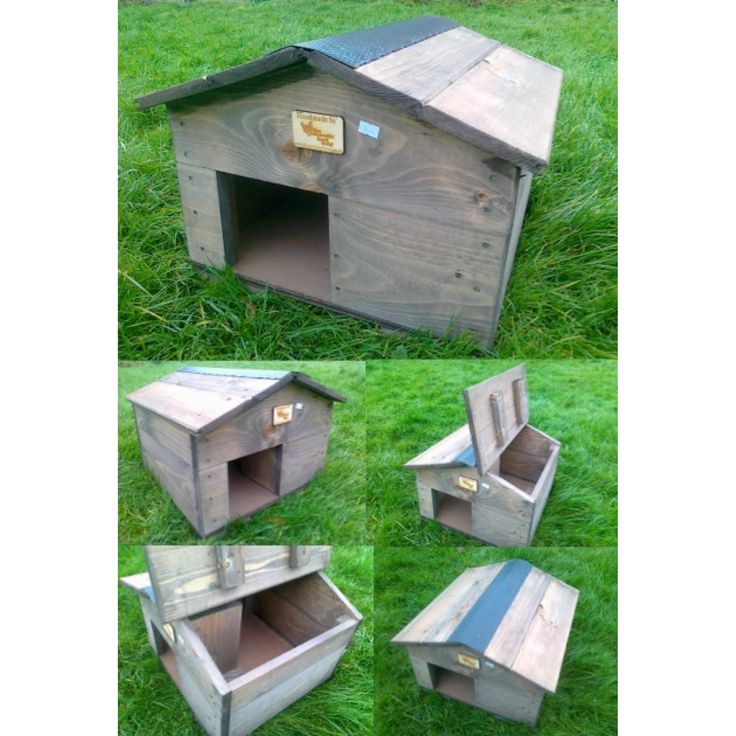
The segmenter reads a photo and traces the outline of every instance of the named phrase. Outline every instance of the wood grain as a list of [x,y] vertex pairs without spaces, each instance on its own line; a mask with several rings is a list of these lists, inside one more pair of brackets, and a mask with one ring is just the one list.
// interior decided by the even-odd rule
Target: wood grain
[[385,210],[377,212],[375,207],[332,196],[331,201],[332,301],[337,305],[409,327],[430,329],[435,335],[454,334],[465,330],[477,332],[487,345],[494,327],[492,322],[505,254],[506,240],[503,234],[457,226],[449,226],[407,214]]
[[562,77],[561,70],[505,46],[499,46],[458,80],[431,99],[424,109],[425,119],[468,140],[476,145],[492,150],[505,159],[520,166],[527,166],[536,173],[541,173],[549,162]]
[[223,267],[235,262],[237,239],[232,183],[224,174],[210,169],[177,162],[177,172],[189,255],[192,261],[205,266]]
[[[520,365],[468,388],[463,392],[472,440],[475,452],[476,463],[480,473],[485,474],[503,451],[523,428],[528,420],[528,407],[521,407],[520,413],[516,405],[513,382],[519,380],[526,384],[526,375],[524,366]],[[497,426],[490,402],[491,397],[495,397],[501,419],[501,427]],[[522,422],[517,419],[520,415]]]
[[528,680],[537,684],[545,690],[552,693],[556,691],[559,676],[578,598],[578,591],[554,579],[551,579],[532,621],[513,665],[513,670]]
[[[504,243],[512,222],[518,169],[457,138],[414,119],[392,105],[356,89],[326,73],[303,64],[211,94],[203,105],[178,104],[169,109],[177,162],[208,169],[314,191],[455,226],[474,227],[490,234],[503,233]],[[290,113],[298,109],[327,113],[345,118],[345,154],[340,156],[293,148]],[[381,128],[378,140],[357,132],[361,119]]]
[[205,546],[146,546],[144,550],[150,575],[162,621],[171,621],[207,610],[323,568],[329,563],[330,547],[309,547],[309,560],[304,566],[297,569],[289,568],[289,546],[257,546],[241,547],[246,569],[244,584],[233,588],[223,589],[219,587],[214,547]]
[[236,601],[220,608],[205,613],[191,619],[192,626],[199,636],[216,665],[223,674],[237,667],[242,617],[242,601]]
[[[413,107],[418,111],[421,104],[434,97],[498,47],[500,43],[462,27],[457,27],[355,68],[355,74],[366,78],[360,89],[370,92],[369,81],[377,82],[382,86],[409,98],[419,104]],[[391,102],[393,97],[383,97]]]

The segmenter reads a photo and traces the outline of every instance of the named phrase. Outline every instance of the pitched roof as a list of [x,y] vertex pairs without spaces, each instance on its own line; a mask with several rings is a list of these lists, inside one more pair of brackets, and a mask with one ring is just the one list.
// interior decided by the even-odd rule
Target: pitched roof
[[305,62],[404,109],[412,115],[511,162],[541,174],[548,164],[562,79],[561,70],[472,31],[442,17],[424,16],[407,21],[295,44],[283,48],[254,61],[143,96],[136,101],[142,108],[171,103],[200,95],[296,64]]
[[313,392],[330,400],[342,402],[346,401],[345,397],[314,381],[303,373],[291,371],[250,370],[204,367],[185,367],[127,395],[127,399],[136,405],[153,412],[183,427],[196,435],[210,431],[263,400],[289,383],[294,382]]
[[494,663],[503,667],[548,692],[555,692],[577,601],[578,591],[522,560],[511,560],[503,563],[468,569],[409,623],[392,641],[404,645],[452,645],[461,646]]

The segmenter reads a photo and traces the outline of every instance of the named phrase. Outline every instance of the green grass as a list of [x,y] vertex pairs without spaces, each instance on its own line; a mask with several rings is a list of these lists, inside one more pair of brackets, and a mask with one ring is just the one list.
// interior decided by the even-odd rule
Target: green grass
[[[376,545],[423,545],[484,544],[419,516],[414,475],[402,465],[467,422],[462,390],[516,364],[520,361],[476,360],[459,361],[368,361],[367,366],[367,459],[370,524]],[[556,478],[533,542],[535,546],[605,546],[617,544],[617,448],[616,383],[617,363],[613,361],[563,360],[555,361],[526,361],[530,404],[530,424],[562,443]]]
[[[376,583],[375,588],[376,622],[375,660],[375,732],[381,736],[444,736],[450,734],[491,734],[497,736],[613,736],[616,732],[617,567],[615,549],[516,549],[496,550],[458,547],[414,550],[409,548],[377,548],[375,556]],[[417,686],[405,650],[390,643],[390,639],[466,568],[516,558],[525,559],[546,572],[579,589],[580,595],[556,694],[545,696],[536,729],[500,720],[485,712],[445,698]]]
[[194,273],[187,259],[170,134],[164,109],[137,111],[133,101],[136,96],[251,60],[289,43],[427,14],[440,14],[562,68],[565,76],[551,164],[546,174],[534,182],[529,208],[492,356],[613,357],[616,353],[616,140],[617,118],[616,47],[616,3],[605,0],[509,0],[420,2],[295,0],[233,1],[202,0],[188,3],[133,4],[120,7],[119,334],[121,359],[291,359],[381,358],[386,357],[454,358],[484,355],[469,336],[437,341],[424,332],[386,334],[378,325],[343,316],[272,293],[250,294],[230,271],[212,282]]
[[[352,736],[367,735],[373,733],[373,550],[369,547],[337,547],[333,548],[332,562],[326,571],[330,578],[364,616],[364,620],[332,678],[305,696],[257,730],[258,736],[290,736],[307,733],[314,736]],[[119,735],[126,736],[202,736],[203,731],[167,673],[162,669],[148,643],[137,597],[133,592],[121,587],[118,594],[119,608]],[[140,547],[121,545],[119,549],[119,576],[125,576],[146,570]]]
[[[213,362],[210,366],[255,367],[282,370],[301,370],[317,381],[347,397],[347,403],[334,403],[326,466],[310,483],[304,492],[289,496],[255,514],[248,520],[237,520],[229,524],[223,531],[208,538],[208,542],[287,543],[366,543],[365,470],[365,441],[364,364],[359,362],[321,362],[267,362],[251,363]],[[184,544],[200,541],[184,516],[142,463],[132,408],[125,398],[126,394],[176,370],[182,363],[135,363],[121,365],[119,373],[119,538],[122,542]]]

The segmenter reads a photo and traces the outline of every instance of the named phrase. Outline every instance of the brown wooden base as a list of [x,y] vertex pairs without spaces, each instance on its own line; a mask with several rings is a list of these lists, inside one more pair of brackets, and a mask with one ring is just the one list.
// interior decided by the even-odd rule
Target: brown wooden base
[[240,472],[232,466],[229,469],[229,507],[231,519],[250,516],[259,510],[278,501],[279,496]]

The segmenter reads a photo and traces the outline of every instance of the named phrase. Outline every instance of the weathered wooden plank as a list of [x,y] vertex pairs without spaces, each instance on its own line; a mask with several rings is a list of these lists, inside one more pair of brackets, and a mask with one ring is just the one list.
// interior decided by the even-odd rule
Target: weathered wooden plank
[[263,591],[259,594],[259,609],[261,617],[293,646],[298,646],[324,632],[324,626],[312,618],[299,604],[298,600],[286,595],[281,595],[277,590],[272,589]]
[[175,504],[196,529],[199,525],[199,518],[194,473],[191,458],[190,442],[187,433],[169,422],[152,414],[146,410],[136,407],[135,412],[142,457],[144,465],[149,469],[159,483],[168,493]]
[[343,623],[243,675],[230,683],[232,690],[231,721],[231,734],[237,736],[248,733],[319,684],[330,675],[347,647],[359,622],[351,620]]
[[513,664],[513,671],[538,685],[548,692],[555,693],[578,597],[578,591],[552,577]]
[[[291,382],[237,417],[213,430],[196,438],[198,465],[201,472],[230,461],[307,436],[320,437],[329,434],[331,414],[331,402]],[[301,404],[301,409],[296,406],[292,422],[274,426],[272,420],[273,408],[280,404]],[[291,463],[287,457],[291,452],[282,453],[282,463]],[[285,491],[282,478],[282,492]]]
[[339,590],[334,585],[324,573],[320,571],[297,579],[273,589],[273,593],[289,600],[324,629],[333,627],[346,615],[352,616],[355,620],[360,621],[362,616]]
[[502,286],[499,295],[499,300],[497,305],[496,314],[500,316],[506,292],[515,260],[515,256],[520,238],[522,226],[527,208],[533,177],[530,172],[522,170],[519,176],[518,181],[512,226],[509,235],[509,241],[506,253],[506,261],[504,266]]
[[252,77],[258,76],[289,65],[303,62],[305,55],[303,50],[295,47],[289,46],[270,53],[260,59],[236,66],[220,72],[203,76],[193,80],[142,96],[136,100],[140,108],[144,109],[197,95],[205,94],[221,87],[239,82]]
[[527,576],[486,648],[484,653],[486,657],[503,666],[511,668],[523,642],[529,624],[533,619],[535,613],[549,584],[550,577],[533,567]]
[[211,373],[195,372],[191,370],[178,370],[173,373],[158,379],[158,382],[169,383],[184,386],[189,388],[210,391],[228,396],[250,399],[275,385],[282,378],[289,373],[285,373],[277,378],[259,378],[243,376],[225,375]]
[[332,262],[332,301],[336,304],[408,327],[429,329],[438,336],[465,330],[474,331],[487,341],[494,327],[492,320],[505,256],[506,240],[503,235],[459,226],[449,226],[427,219],[388,210],[377,211],[375,207],[333,196],[329,201],[332,218],[331,242]]
[[210,611],[191,619],[191,623],[216,665],[223,674],[237,667],[243,606],[241,601],[236,601],[223,607]]
[[498,668],[488,674],[484,672],[480,686],[475,688],[475,705],[496,715],[533,726],[536,724],[544,695],[543,691],[520,682],[514,675]]
[[171,623],[176,639],[173,646],[176,656],[177,684],[201,725],[210,736],[219,736],[223,731],[224,722],[227,718],[227,704],[230,699],[230,692],[226,681],[189,621],[181,620]]
[[458,655],[473,656],[472,652],[463,647],[452,645],[436,645],[426,644],[421,646],[411,645],[407,648],[411,658],[437,666],[456,674],[472,678],[474,699],[464,701],[500,716],[530,724],[534,723],[543,697],[544,691],[530,683],[524,681],[500,667],[490,668],[483,666],[476,670],[464,666],[458,663]]
[[553,449],[546,466],[537,483],[533,493],[533,499],[535,506],[530,533],[529,542],[530,544],[535,533],[550,493],[554,478],[559,455],[560,448],[558,444]]
[[200,389],[169,382],[157,381],[139,389],[128,396],[130,401],[164,418],[174,422],[193,433],[197,433],[206,429],[209,424],[235,414],[240,411],[246,400],[241,396],[226,393]]
[[456,459],[462,452],[472,445],[469,426],[466,424],[433,445],[405,464],[405,468],[439,467],[444,466],[449,467],[463,464]]
[[437,641],[445,640],[451,629],[449,624],[460,616],[467,609],[463,606],[469,597],[473,597],[473,603],[503,566],[503,562],[497,565],[467,569],[432,601],[392,639],[392,643],[401,644],[416,644],[431,639]]
[[497,546],[527,546],[530,526],[534,507],[528,496],[498,476],[490,476],[488,480],[489,489],[483,488],[473,506],[473,518],[472,535]]
[[428,663],[422,660],[410,655],[409,658],[416,680],[420,686],[429,689],[433,689],[435,685],[431,670]]
[[520,166],[526,165],[536,173],[543,171],[549,161],[562,78],[561,70],[508,47],[499,46],[464,75],[428,102],[424,108],[425,119],[474,143]]
[[235,262],[237,246],[237,223],[235,215],[232,181],[221,172],[177,161],[177,169],[189,255],[194,262],[206,266],[222,267]]
[[[369,95],[325,73],[303,64],[217,92],[199,106],[180,104],[169,109],[177,161],[207,169],[328,194],[378,207],[408,213],[415,217],[502,235],[504,242],[511,227],[518,172],[514,166],[499,160],[455,137],[416,120],[390,104]],[[295,110],[329,113],[344,118],[345,154],[341,156],[293,148],[290,113]],[[381,129],[377,139],[358,132],[361,120]]]
[[503,451],[523,428],[528,420],[528,408],[520,413],[520,423],[514,396],[513,381],[520,380],[526,382],[525,366],[520,365],[468,388],[463,392],[477,466],[481,474],[485,474]]
[[389,87],[392,95],[383,98],[391,101],[396,91],[421,104],[434,97],[498,47],[498,42],[459,26],[445,32],[355,68],[354,73],[365,78],[366,82],[360,88],[370,92],[368,81],[378,82],[383,88]]
[[323,546],[308,547],[310,555],[307,564],[297,569],[291,569],[288,564],[289,546],[258,546],[242,547],[241,551],[245,564],[245,581],[243,585],[225,589],[219,587],[215,547],[204,546],[148,546],[144,549],[151,578],[162,620],[169,621],[198,613],[320,569],[329,564],[330,548]]
[[224,527],[231,518],[228,478],[228,467],[226,462],[222,464],[208,467],[206,469],[198,468],[196,476],[201,512],[201,526],[198,530],[201,536],[207,536]]

